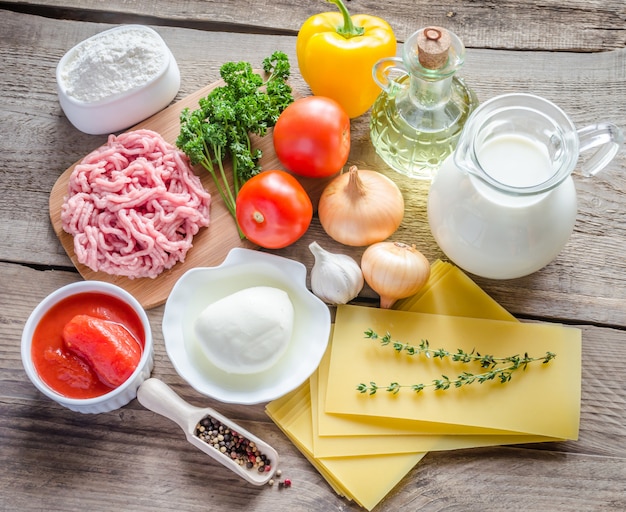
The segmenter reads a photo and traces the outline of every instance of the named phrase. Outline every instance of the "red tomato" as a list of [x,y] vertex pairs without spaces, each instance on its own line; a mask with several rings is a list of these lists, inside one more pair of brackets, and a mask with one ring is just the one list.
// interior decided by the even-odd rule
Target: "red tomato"
[[350,120],[347,114],[335,100],[320,96],[310,96],[295,100],[281,114],[273,130],[273,139],[276,155],[283,166],[290,171],[301,176],[316,178],[327,177],[339,172],[347,161],[350,149]]
[[129,378],[139,364],[142,354],[140,345],[130,332],[121,324],[108,320],[83,314],[76,316],[63,327],[63,338],[67,349],[88,363],[101,381],[105,384],[113,388],[120,386]]
[[72,295],[60,301],[45,314],[37,325],[33,336],[31,353],[36,370],[44,382],[58,393],[69,398],[84,399],[100,396],[111,391],[111,386],[102,381],[88,362],[82,359],[68,348],[63,337],[63,329],[77,315],[88,315],[120,324],[130,331],[134,339],[138,340],[141,348],[145,346],[145,334],[140,319],[130,306],[115,297],[100,293],[85,292]]
[[313,208],[310,198],[300,183],[289,173],[279,170],[269,170],[260,173],[251,178],[241,187],[236,200],[236,218],[242,232],[250,241],[262,247],[270,249],[277,249],[285,247],[295,242],[306,232],[312,220]]

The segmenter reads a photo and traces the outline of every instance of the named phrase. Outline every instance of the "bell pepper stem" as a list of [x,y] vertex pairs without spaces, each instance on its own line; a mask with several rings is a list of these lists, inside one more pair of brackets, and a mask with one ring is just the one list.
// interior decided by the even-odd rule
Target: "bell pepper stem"
[[343,16],[343,26],[337,27],[337,33],[347,39],[358,36],[363,35],[365,29],[359,26],[355,26],[349,12],[344,4],[343,0],[327,0],[328,2],[333,4],[337,6]]

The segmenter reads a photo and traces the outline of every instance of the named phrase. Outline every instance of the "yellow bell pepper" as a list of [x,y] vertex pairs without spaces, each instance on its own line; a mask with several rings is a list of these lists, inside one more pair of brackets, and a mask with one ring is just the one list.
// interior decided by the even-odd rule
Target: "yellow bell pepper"
[[326,12],[311,16],[301,27],[297,37],[296,50],[300,73],[309,86],[313,94],[332,98],[342,106],[350,118],[355,118],[365,113],[372,105],[381,91],[372,76],[373,66],[379,59],[396,55],[396,38],[390,25],[384,20],[378,17],[369,15],[350,15],[342,0],[326,0],[338,6],[340,12]]

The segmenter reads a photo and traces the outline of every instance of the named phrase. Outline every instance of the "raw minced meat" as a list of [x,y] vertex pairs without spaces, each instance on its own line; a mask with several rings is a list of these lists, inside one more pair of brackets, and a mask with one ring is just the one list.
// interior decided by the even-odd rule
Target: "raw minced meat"
[[211,196],[191,169],[187,157],[155,132],[148,130],[135,130],[117,136],[110,135],[106,144],[86,156],[74,169],[70,177],[68,193],[62,206],[61,217],[63,229],[74,237],[74,251],[79,262],[94,270],[127,277],[131,279],[147,277],[154,278],[180,261],[184,260],[194,237],[202,227],[208,226]]

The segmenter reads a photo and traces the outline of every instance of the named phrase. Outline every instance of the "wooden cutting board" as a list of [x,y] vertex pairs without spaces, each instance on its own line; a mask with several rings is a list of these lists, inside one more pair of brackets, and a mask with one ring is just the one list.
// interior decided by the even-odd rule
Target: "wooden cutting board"
[[[205,188],[211,193],[212,199],[210,214],[211,221],[209,226],[200,230],[193,240],[193,246],[187,254],[184,262],[180,262],[154,279],[146,278],[134,279],[97,272],[78,262],[74,252],[73,237],[62,230],[61,208],[67,193],[70,176],[78,161],[61,174],[52,189],[49,201],[50,218],[54,229],[68,255],[84,279],[105,281],[119,286],[130,292],[147,310],[164,303],[177,280],[188,270],[195,267],[216,266],[222,263],[229,251],[236,247],[257,248],[248,241],[240,239],[235,223],[218,193],[208,172],[197,165],[193,171],[199,176]],[[180,129],[179,116],[183,108],[197,109],[199,99],[205,96],[214,88],[224,83],[219,81],[206,86],[130,129],[150,129],[160,134],[167,141],[174,145]],[[255,146],[260,148],[263,153],[261,164],[263,169],[282,168],[275,154],[271,134],[261,139],[255,139]],[[227,172],[231,171],[230,162],[226,160],[225,165]],[[102,144],[107,143],[105,138]]]

